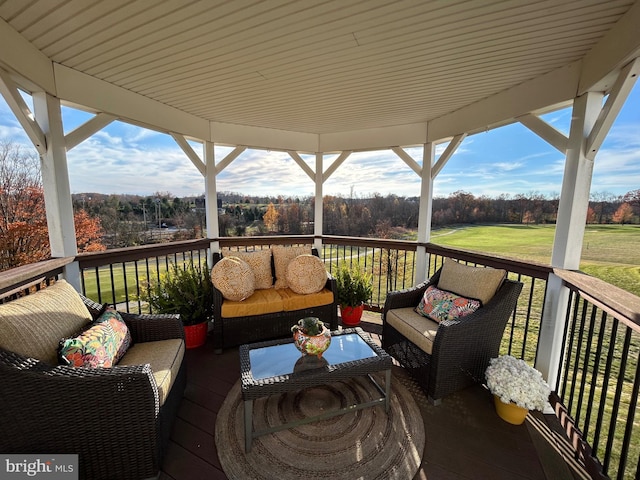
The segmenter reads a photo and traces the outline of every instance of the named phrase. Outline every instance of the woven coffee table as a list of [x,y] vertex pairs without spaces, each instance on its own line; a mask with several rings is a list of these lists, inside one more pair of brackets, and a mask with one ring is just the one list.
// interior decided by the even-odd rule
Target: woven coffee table
[[[241,378],[241,386],[244,403],[245,447],[246,452],[250,451],[253,439],[259,436],[317,421],[365,408],[383,404],[388,413],[390,394],[392,358],[381,348],[373,342],[370,336],[360,328],[356,328],[333,332],[331,345],[320,360],[313,356],[302,356],[293,343],[293,339],[284,339],[244,345],[240,346]],[[257,431],[253,427],[253,401],[262,397],[296,391],[315,386],[328,384],[363,375],[367,375],[381,396],[368,402],[348,406],[318,415],[283,424],[276,425]],[[385,386],[379,385],[370,374],[385,371]]]

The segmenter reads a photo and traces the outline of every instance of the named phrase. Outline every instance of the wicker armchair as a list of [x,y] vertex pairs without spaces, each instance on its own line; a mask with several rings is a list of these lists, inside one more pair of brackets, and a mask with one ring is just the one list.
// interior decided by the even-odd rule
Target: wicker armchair
[[388,312],[393,309],[417,306],[428,285],[437,285],[440,275],[440,270],[429,280],[409,289],[388,293],[382,314],[383,324],[382,347],[399,361],[414,377],[434,404],[438,404],[446,396],[470,385],[484,380],[484,373],[491,358],[498,356],[500,345],[506,324],[515,309],[518,298],[523,286],[520,282],[505,280],[492,299],[474,313],[460,319],[443,321],[438,326],[433,344],[432,353],[428,354],[403,335],[386,321]]
[[[0,450],[4,453],[79,454],[80,478],[93,479],[139,479],[152,477],[158,474],[164,449],[168,442],[172,425],[182,398],[186,383],[186,374],[184,361],[163,406],[159,405],[158,390],[149,364],[103,368],[76,368],[50,364],[0,348]],[[184,339],[183,327],[178,315],[137,315],[121,313],[131,332],[134,344],[169,339]],[[82,297],[94,320],[100,314],[102,306]]]

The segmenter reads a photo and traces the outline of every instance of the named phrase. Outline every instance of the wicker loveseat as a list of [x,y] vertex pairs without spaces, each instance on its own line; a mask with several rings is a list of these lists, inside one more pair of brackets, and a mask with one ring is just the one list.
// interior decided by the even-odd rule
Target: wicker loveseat
[[[505,277],[496,281],[494,291],[487,295],[488,300],[472,313],[458,318],[436,322],[415,312],[428,287],[439,287],[450,292],[455,291],[450,282],[447,288],[442,287],[441,277],[443,270],[449,266],[472,274],[465,281],[473,281],[475,273],[483,274],[483,268],[467,267],[447,258],[448,262],[427,281],[409,289],[388,293],[382,315],[383,322],[382,347],[406,368],[418,382],[433,403],[438,404],[442,398],[474,383],[482,382],[490,359],[498,356],[501,341],[507,321],[514,311],[523,283],[506,279],[506,272],[501,271]],[[482,280],[481,290],[490,282]]]
[[111,367],[77,367],[58,364],[58,347],[61,339],[82,337],[81,330],[101,323],[95,321],[103,313],[104,307],[81,296],[65,280],[58,280],[55,284],[36,292],[0,305],[0,451],[4,453],[77,454],[79,459],[79,477],[89,479],[141,479],[158,475],[162,458],[186,383],[184,356],[184,329],[177,315],[136,315],[120,313],[132,337],[132,342],[118,363]]
[[[331,330],[336,330],[338,326],[335,279],[322,266],[323,286],[319,292],[308,294],[297,294],[284,284],[284,271],[289,260],[301,256],[318,255],[317,249],[309,247],[295,247],[275,246],[269,249],[248,252],[228,251],[213,254],[212,280],[214,280],[214,299],[213,336],[214,346],[218,352],[225,348],[247,343],[283,337],[291,335],[291,327],[301,318],[309,316],[317,317],[326,323]],[[215,267],[223,258],[237,256],[245,260],[250,264],[257,287],[252,294],[242,301],[232,301],[226,298],[223,293],[215,284]]]

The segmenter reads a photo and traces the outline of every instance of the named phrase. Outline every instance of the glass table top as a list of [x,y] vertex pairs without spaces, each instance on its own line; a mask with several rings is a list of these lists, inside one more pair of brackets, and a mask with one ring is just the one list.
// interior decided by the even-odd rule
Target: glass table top
[[299,371],[325,367],[377,356],[376,352],[356,333],[332,336],[331,344],[320,359],[314,356],[303,356],[293,343],[289,343],[253,349],[249,350],[249,355],[252,376],[257,380],[294,373]]

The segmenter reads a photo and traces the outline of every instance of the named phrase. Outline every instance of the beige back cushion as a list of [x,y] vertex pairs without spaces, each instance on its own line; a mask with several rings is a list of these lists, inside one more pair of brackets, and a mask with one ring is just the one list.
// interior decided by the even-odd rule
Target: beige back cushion
[[288,288],[286,277],[287,268],[290,261],[300,255],[311,254],[311,246],[300,246],[294,247],[288,246],[276,245],[271,248],[273,253],[276,279],[275,288]]
[[5,304],[0,305],[0,348],[20,354],[27,357],[32,357],[51,364],[58,364],[57,351],[60,340],[77,335],[86,325],[92,321],[92,317],[75,289],[64,280],[58,280],[56,283],[42,290]]
[[272,255],[270,249],[260,250],[248,252],[234,251],[224,249],[222,253],[224,257],[230,256],[234,256],[243,260],[250,266],[254,274],[254,289],[265,289],[273,287],[273,281],[271,265],[271,257]]
[[474,267],[465,265],[446,257],[441,273],[437,287],[442,290],[446,290],[468,298],[480,300],[484,306],[495,294],[506,278],[506,271],[502,269],[496,269],[488,267]]

